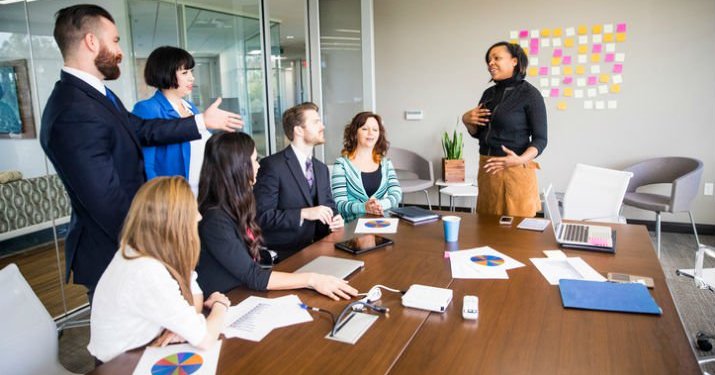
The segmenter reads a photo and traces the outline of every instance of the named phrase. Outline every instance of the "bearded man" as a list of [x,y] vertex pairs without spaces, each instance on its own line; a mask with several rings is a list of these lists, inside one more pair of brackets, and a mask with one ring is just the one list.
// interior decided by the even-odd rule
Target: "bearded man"
[[146,179],[141,147],[189,141],[200,137],[199,131],[205,128],[232,132],[244,125],[239,115],[218,109],[220,98],[202,114],[188,118],[172,120],[143,120],[127,111],[118,97],[104,85],[103,80],[116,80],[120,75],[120,63],[122,59],[119,33],[112,17],[105,9],[95,5],[75,5],[57,11],[54,36],[64,61],[64,67],[43,111],[40,143],[62,181],[71,200],[72,214],[65,243],[67,281],[72,270],[74,283],[87,286],[90,303],[96,284],[118,248],[118,239],[122,225],[134,195]]

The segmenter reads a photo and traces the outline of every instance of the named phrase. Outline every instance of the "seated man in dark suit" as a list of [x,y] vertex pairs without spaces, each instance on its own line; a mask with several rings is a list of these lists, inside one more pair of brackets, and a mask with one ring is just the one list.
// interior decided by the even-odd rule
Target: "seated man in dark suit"
[[325,164],[312,156],[314,146],[325,143],[324,128],[316,105],[312,103],[303,103],[287,110],[283,115],[283,127],[286,136],[292,143],[283,150],[261,160],[254,191],[258,222],[263,231],[263,235],[267,248],[278,251],[278,261],[282,260],[329,233],[344,226],[343,218],[338,214],[331,193],[329,171]]
[[65,245],[68,280],[71,269],[74,282],[86,286],[91,300],[94,288],[119,247],[118,241],[121,227],[136,192],[146,180],[141,146],[183,142],[200,138],[199,128],[204,128],[231,131],[242,126],[240,116],[218,109],[219,100],[214,103],[201,115],[173,120],[144,120],[128,112],[115,94],[104,85],[103,81],[117,79],[120,75],[121,49],[119,45],[119,33],[112,17],[105,9],[95,5],[75,5],[60,10],[56,17],[54,36],[64,60],[64,67],[44,109],[40,137],[42,147],[55,168],[69,195],[72,207],[72,215]]

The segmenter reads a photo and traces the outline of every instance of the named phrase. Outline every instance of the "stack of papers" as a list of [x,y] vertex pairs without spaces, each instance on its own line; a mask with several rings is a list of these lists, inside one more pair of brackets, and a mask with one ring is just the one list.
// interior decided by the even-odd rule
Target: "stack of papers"
[[237,305],[231,307],[227,312],[226,320],[227,325],[222,332],[227,338],[235,337],[258,342],[274,329],[304,322],[312,321],[311,314],[300,306],[301,301],[295,294],[273,299],[250,296]]
[[558,285],[561,279],[599,281],[606,281],[606,278],[604,277],[589,265],[581,257],[567,257],[564,253],[559,250],[547,250],[543,252],[549,257],[547,258],[530,258],[531,261],[546,279],[549,284],[554,285]]
[[448,252],[451,265],[452,277],[466,279],[508,279],[507,270],[523,267],[524,264],[492,248],[486,246],[483,247],[458,251]]

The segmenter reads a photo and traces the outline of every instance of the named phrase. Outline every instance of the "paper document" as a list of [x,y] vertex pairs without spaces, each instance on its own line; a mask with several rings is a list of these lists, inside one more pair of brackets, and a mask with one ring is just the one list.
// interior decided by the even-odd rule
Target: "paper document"
[[553,258],[530,258],[531,261],[546,279],[549,284],[554,285],[558,285],[560,279],[586,280],[593,281],[606,281],[606,278],[604,277],[589,265],[580,257],[565,258],[567,259]]
[[518,224],[517,228],[522,229],[536,231],[544,231],[548,226],[551,220],[543,219],[529,218],[525,218]]
[[492,248],[485,246],[485,247],[449,252],[449,256],[453,278],[480,279],[508,279],[508,275],[506,271],[512,269],[525,266],[524,264]]
[[226,320],[226,326],[222,333],[228,338],[236,337],[252,341],[260,341],[274,329],[304,322],[311,321],[312,317],[305,309],[300,308],[301,301],[295,294],[273,299],[250,296],[240,303],[228,309]]
[[169,345],[165,347],[147,347],[142,356],[133,373],[135,375],[160,374],[180,374],[211,375],[216,373],[220,350],[222,341],[218,340],[210,349],[203,351],[198,349],[188,344]]
[[396,233],[399,221],[399,218],[361,218],[357,221],[355,232],[356,234],[365,233]]

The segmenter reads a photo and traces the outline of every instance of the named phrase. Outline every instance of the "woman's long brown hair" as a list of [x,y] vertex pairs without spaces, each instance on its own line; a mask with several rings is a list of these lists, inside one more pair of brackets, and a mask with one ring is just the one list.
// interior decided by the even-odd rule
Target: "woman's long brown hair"
[[386,154],[389,148],[389,142],[386,137],[386,133],[381,116],[372,112],[360,112],[354,116],[350,124],[346,125],[343,138],[344,146],[341,152],[342,155],[352,159],[354,156],[358,145],[357,136],[358,129],[365,125],[365,124],[369,118],[373,118],[377,121],[380,133],[377,141],[373,149],[373,160],[378,164]]
[[[124,223],[120,239],[120,248],[125,259],[132,259],[142,257],[151,257],[161,262],[178,283],[182,294],[189,304],[194,304],[190,286],[192,273],[199,259],[200,247],[198,232],[198,213],[196,200],[186,180],[178,175],[173,177],[160,177],[150,180],[141,187],[133,200]],[[136,251],[137,255],[130,255],[128,251],[129,246]]]

